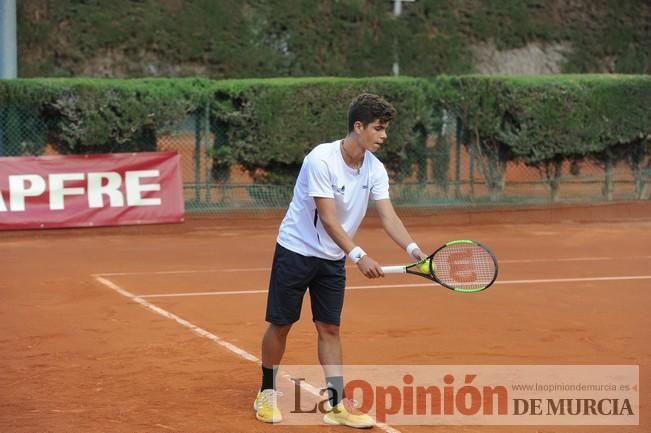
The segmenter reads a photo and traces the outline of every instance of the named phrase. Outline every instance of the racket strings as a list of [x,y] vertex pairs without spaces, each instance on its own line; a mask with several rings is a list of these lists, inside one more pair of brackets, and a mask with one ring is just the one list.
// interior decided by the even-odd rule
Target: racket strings
[[491,254],[479,245],[471,244],[458,244],[447,246],[439,251],[432,259],[434,266],[436,277],[440,282],[447,286],[464,290],[482,289],[491,283],[495,277],[496,269],[496,265],[494,259]]

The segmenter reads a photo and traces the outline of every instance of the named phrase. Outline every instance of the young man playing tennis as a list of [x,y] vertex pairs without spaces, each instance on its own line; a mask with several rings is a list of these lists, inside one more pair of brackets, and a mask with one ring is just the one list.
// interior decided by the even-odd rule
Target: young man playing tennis
[[414,259],[422,259],[426,257],[409,235],[402,222],[395,212],[389,197],[389,182],[386,168],[373,154],[383,145],[387,137],[387,128],[396,112],[392,105],[376,95],[362,94],[353,100],[348,113],[348,133],[344,139],[319,145],[306,156],[295,185],[293,198],[280,226],[273,262],[267,302],[266,319],[269,324],[262,341],[262,385],[254,404],[257,419],[264,422],[279,422],[283,419],[276,403],[277,393],[274,388],[275,374],[283,356],[287,337],[293,323],[299,319],[304,293],[309,286],[312,313],[318,336],[318,358],[324,370],[332,409],[324,415],[324,422],[359,428],[370,428],[374,423],[371,417],[357,410],[352,401],[345,397],[342,363],[342,352],[339,329],[345,286],[345,261],[346,255],[367,278],[384,277],[381,266],[352,240],[366,213],[369,199],[374,200],[384,229],[389,236]]

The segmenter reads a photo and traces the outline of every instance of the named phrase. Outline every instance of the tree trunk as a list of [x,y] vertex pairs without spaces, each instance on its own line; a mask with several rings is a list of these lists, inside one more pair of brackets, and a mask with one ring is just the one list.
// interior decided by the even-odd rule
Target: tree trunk
[[475,128],[474,152],[476,156],[474,159],[477,163],[478,168],[484,179],[489,190],[490,201],[495,202],[502,197],[504,189],[505,173],[506,163],[500,159],[499,143],[491,141],[484,149],[480,141],[479,132]]
[[605,174],[604,185],[602,190],[603,196],[607,201],[612,201],[613,197],[614,185],[613,172],[612,174],[613,169],[613,165],[612,160],[608,159],[605,163]]
[[562,168],[563,160],[558,161],[553,161],[551,167],[548,167],[547,176],[549,180],[550,188],[550,198],[551,202],[555,203],[560,200],[560,188]]
[[642,161],[641,160],[636,162],[633,168],[634,179],[635,189],[635,199],[642,200],[646,198],[647,184],[646,180],[646,176]]

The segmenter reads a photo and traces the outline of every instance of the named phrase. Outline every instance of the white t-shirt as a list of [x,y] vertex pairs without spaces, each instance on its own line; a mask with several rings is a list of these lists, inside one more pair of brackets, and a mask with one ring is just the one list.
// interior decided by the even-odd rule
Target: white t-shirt
[[343,258],[345,254],[328,235],[323,226],[317,212],[314,197],[334,198],[339,222],[349,237],[353,238],[366,213],[369,200],[389,199],[389,183],[387,171],[382,163],[370,152],[366,150],[359,174],[345,163],[340,150],[341,139],[337,141],[318,145],[305,157],[294,188],[293,197],[286,214],[280,226],[277,242],[284,247],[301,255],[336,260]]

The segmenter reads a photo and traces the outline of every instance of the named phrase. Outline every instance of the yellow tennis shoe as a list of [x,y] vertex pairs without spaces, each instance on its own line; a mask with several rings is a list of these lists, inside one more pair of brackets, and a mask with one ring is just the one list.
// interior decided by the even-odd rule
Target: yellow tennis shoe
[[272,389],[266,389],[257,393],[257,396],[253,404],[253,407],[256,412],[256,418],[262,422],[271,423],[278,423],[282,421],[282,415],[278,407],[277,400],[281,393]]
[[325,423],[333,425],[343,425],[355,428],[372,428],[375,424],[374,420],[368,415],[357,409],[355,401],[348,399],[343,399],[342,401],[324,415],[323,420]]

